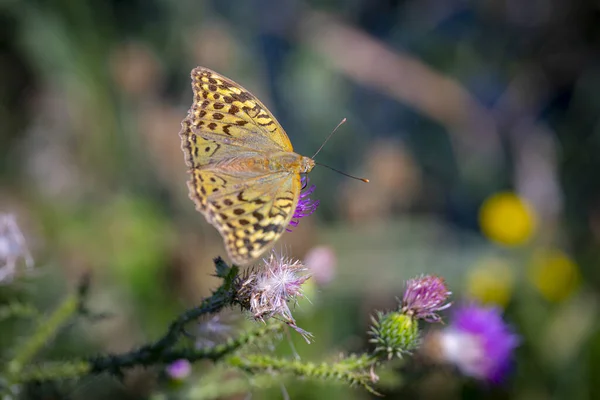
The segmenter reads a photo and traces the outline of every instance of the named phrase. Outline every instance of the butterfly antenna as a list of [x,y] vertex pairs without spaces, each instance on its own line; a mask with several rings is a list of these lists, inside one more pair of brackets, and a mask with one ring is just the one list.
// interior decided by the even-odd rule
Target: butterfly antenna
[[315,162],[315,164],[329,169],[347,177],[361,181],[367,183],[369,183],[369,179],[363,178],[361,178],[345,173],[334,168],[326,165]]
[[325,145],[333,135],[340,126],[345,123],[347,119],[345,118],[342,119],[342,120],[336,127],[329,135],[317,151],[312,157],[313,160],[317,155],[323,148]]

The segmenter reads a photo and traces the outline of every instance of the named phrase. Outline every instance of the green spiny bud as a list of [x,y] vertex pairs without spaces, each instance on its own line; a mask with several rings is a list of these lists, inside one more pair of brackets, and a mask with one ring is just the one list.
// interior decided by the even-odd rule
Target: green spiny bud
[[417,321],[410,317],[400,312],[391,312],[386,314],[378,312],[377,317],[372,317],[373,325],[369,333],[372,337],[370,342],[376,344],[375,352],[379,355],[386,355],[388,359],[395,357],[401,358],[404,353],[408,353],[413,350],[419,345],[420,339],[418,325]]

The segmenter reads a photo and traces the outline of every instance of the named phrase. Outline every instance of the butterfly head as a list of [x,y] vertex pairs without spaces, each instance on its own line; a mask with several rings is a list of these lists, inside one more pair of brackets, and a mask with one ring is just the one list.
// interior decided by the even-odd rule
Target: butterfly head
[[311,171],[315,165],[315,161],[312,158],[308,157],[302,156],[301,163],[301,173],[307,173]]

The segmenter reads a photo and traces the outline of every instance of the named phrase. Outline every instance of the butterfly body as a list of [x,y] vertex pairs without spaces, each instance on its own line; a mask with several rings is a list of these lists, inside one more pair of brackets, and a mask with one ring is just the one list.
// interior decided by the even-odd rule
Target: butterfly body
[[196,207],[221,234],[230,257],[236,264],[246,264],[260,256],[282,235],[293,216],[302,188],[300,174],[310,172],[316,163],[312,159],[295,153],[285,131],[268,110],[259,100],[241,86],[209,69],[198,67],[192,71],[192,86],[194,93],[194,102],[182,124],[180,135],[190,178],[188,185],[190,197],[195,203]]
[[226,158],[214,163],[209,163],[202,167],[206,169],[218,170],[222,172],[245,174],[246,176],[250,176],[254,175],[258,176],[273,173],[282,173],[297,174],[310,172],[314,166],[314,161],[307,157],[302,156],[292,152],[275,152],[262,154],[258,153],[250,153],[243,156],[237,156],[230,158]]

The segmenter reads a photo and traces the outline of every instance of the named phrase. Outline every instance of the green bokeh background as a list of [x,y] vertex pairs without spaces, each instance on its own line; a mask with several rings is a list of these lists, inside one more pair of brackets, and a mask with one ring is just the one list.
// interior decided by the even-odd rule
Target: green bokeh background
[[[35,274],[0,288],[0,301],[32,298],[43,310],[51,310],[86,272],[93,276],[91,307],[112,314],[105,321],[77,321],[41,357],[61,358],[107,351],[124,351],[160,335],[173,317],[208,294],[214,285],[211,258],[225,253],[219,236],[187,199],[186,176],[178,132],[192,98],[188,72],[197,65],[207,66],[242,84],[265,102],[281,122],[299,153],[311,156],[342,117],[349,119],[319,155],[318,161],[372,180],[367,186],[318,167],[309,175],[322,206],[277,245],[299,259],[316,246],[328,246],[338,257],[333,280],[313,288],[312,301],[296,311],[300,326],[316,334],[316,342],[308,346],[292,335],[299,355],[312,360],[368,349],[367,331],[373,310],[393,308],[405,280],[423,272],[445,277],[456,302],[473,297],[500,305],[522,339],[511,376],[499,387],[480,385],[445,367],[425,367],[417,359],[381,372],[386,398],[443,398],[588,399],[600,397],[599,287],[600,201],[597,172],[600,168],[598,122],[600,113],[599,14],[593,2],[490,0],[475,2],[454,0],[300,1],[293,0],[205,1],[126,0],[92,1],[1,0],[0,15],[0,212],[16,214],[36,262]],[[156,370],[134,371],[122,382],[99,376],[82,382],[28,388],[31,398],[136,399],[167,392],[171,396],[218,379],[208,365],[200,364],[185,388],[167,387]],[[520,246],[503,246],[482,232],[478,215],[485,198],[502,191],[513,192],[530,205],[537,229]],[[291,380],[284,384],[291,399],[366,399],[365,391]],[[0,330],[0,354],[3,358],[29,324],[11,321]],[[537,276],[532,267],[536,253],[560,250],[568,264],[544,262]],[[283,398],[280,386],[254,390],[254,398]],[[291,355],[290,343],[283,341],[277,351]]]

